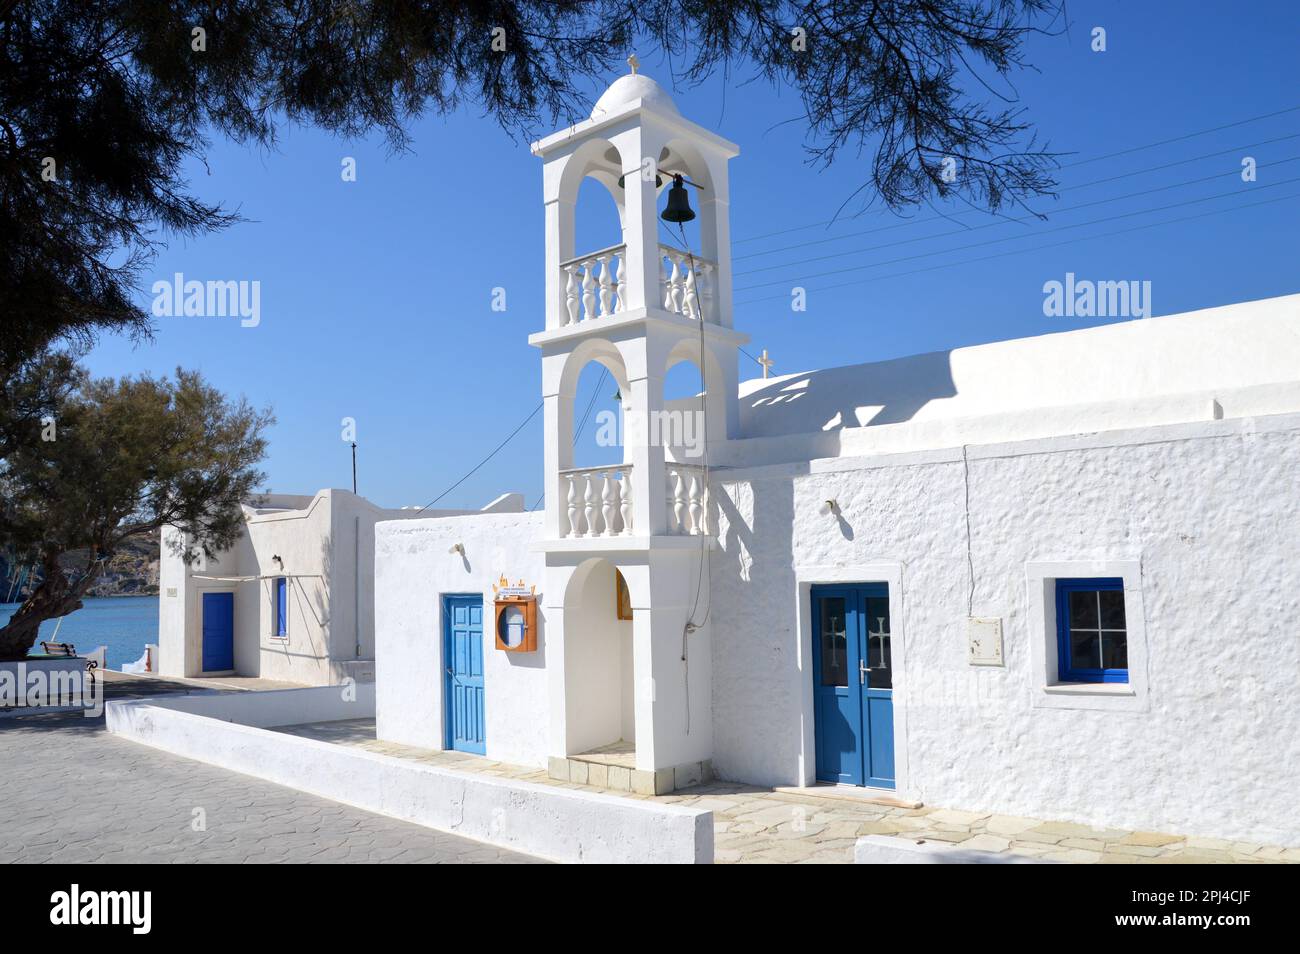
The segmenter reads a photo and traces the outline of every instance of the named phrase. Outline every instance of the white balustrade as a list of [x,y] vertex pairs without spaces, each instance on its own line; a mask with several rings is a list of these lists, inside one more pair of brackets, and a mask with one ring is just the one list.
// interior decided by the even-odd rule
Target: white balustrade
[[664,309],[672,313],[696,320],[715,321],[712,275],[717,264],[662,244],[659,248],[661,265],[660,276],[660,291]]
[[620,245],[561,263],[561,268],[565,274],[565,312],[561,316],[562,325],[571,325],[584,320],[620,313],[626,309],[626,246]]
[[627,464],[569,469],[560,472],[560,485],[561,497],[566,503],[567,527],[562,528],[562,535],[568,537],[594,537],[628,535],[632,534],[631,466]]
[[668,530],[669,534],[694,535],[711,533],[710,498],[704,470],[701,466],[667,463],[666,467],[668,514]]

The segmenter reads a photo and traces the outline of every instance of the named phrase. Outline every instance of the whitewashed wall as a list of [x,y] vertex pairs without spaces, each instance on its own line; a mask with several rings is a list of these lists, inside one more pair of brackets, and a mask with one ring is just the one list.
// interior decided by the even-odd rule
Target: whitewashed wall
[[[903,613],[891,623],[906,645],[896,707],[905,716],[906,738],[896,755],[911,793],[932,805],[1300,845],[1294,793],[1300,789],[1300,707],[1295,696],[1300,646],[1293,629],[1300,605],[1293,578],[1300,561],[1300,415],[1282,415],[970,449],[964,465],[961,450],[769,468],[721,486],[722,551],[714,556],[714,768],[721,776],[763,783],[799,784],[812,776],[810,674],[799,666],[810,636],[795,603],[801,584],[832,568],[896,564],[901,572]],[[1026,563],[1065,560],[1140,561],[1148,659],[1148,698],[1138,711],[1046,708],[1043,680],[1031,664],[1031,641],[1056,639],[1028,609]],[[1004,617],[1006,668],[967,666],[968,566],[963,472],[968,468],[974,615]],[[838,500],[843,519],[817,513],[826,497]]]
[[[511,580],[539,584],[539,598],[545,567],[543,554],[531,551],[528,544],[541,534],[543,515],[539,512],[481,515],[379,523],[376,528],[375,566],[377,701],[377,735],[382,739],[431,748],[443,748],[443,683],[441,594],[481,593],[484,601],[484,666],[487,757],[518,764],[545,766],[547,752],[548,704],[544,599],[539,599],[538,651],[531,653],[509,653],[495,649],[492,631],[493,583],[503,573]],[[464,544],[465,556],[448,551],[457,542]]]

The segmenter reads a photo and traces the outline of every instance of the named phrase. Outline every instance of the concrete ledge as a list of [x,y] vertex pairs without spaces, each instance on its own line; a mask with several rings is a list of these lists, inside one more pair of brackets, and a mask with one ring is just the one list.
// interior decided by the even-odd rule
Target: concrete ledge
[[[271,731],[254,726],[334,719],[360,717],[362,686],[357,686],[358,702],[342,703],[338,687],[108,703],[106,719],[109,732],[147,745],[413,823],[557,861],[605,863],[712,863],[714,848],[713,818],[710,812],[457,771]],[[341,713],[319,717],[320,710]]]
[[1004,852],[994,852],[961,848],[960,844],[918,840],[895,836],[870,835],[858,838],[854,848],[854,864],[1051,864],[1055,862]]

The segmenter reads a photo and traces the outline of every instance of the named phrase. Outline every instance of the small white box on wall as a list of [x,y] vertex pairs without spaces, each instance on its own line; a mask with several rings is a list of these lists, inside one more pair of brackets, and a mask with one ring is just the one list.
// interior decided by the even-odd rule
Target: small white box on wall
[[995,666],[1003,666],[1003,653],[1002,622],[1001,618],[973,618],[968,618],[967,624],[969,650],[968,659],[970,665]]

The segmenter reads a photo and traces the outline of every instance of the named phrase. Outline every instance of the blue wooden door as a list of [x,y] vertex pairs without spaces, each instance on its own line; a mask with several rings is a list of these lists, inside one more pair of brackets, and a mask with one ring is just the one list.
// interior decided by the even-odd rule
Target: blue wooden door
[[484,685],[483,670],[483,604],[481,595],[466,596],[444,596],[443,601],[444,691],[446,746],[454,750],[485,755]]
[[219,672],[234,670],[233,637],[233,592],[202,593],[202,672]]
[[892,664],[887,584],[859,584],[813,587],[812,595],[813,666],[817,779],[839,783],[891,788],[895,785],[892,696]]

